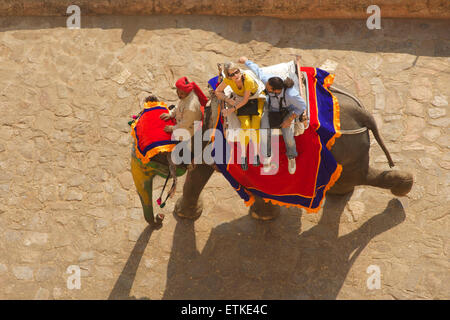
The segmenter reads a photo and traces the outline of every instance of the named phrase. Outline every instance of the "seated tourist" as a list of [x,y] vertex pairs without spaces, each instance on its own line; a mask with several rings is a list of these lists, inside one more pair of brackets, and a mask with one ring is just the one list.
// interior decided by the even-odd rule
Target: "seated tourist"
[[[224,70],[225,78],[218,86],[215,91],[216,95],[220,100],[223,100],[232,107],[222,111],[225,117],[234,112],[236,113],[240,121],[242,129],[239,134],[242,154],[241,165],[243,170],[248,170],[246,151],[246,147],[248,143],[247,136],[251,136],[252,141],[254,146],[255,156],[253,164],[259,166],[260,162],[258,154],[259,148],[259,132],[255,131],[259,129],[265,99],[258,99],[264,88],[258,84],[258,81],[252,77],[251,73],[244,71],[242,72],[233,62],[228,62],[224,64]],[[230,86],[234,94],[234,98],[227,98],[224,91],[227,86]],[[250,135],[248,131],[250,128]]]
[[[292,121],[301,116],[306,109],[306,104],[304,100],[300,95],[299,91],[294,87],[294,83],[292,79],[288,78],[284,80],[274,75],[264,73],[262,69],[256,64],[245,57],[241,57],[238,62],[243,63],[256,74],[259,79],[264,83],[268,94],[265,107],[266,111],[261,120],[261,128],[266,129],[273,127],[281,129],[286,148],[286,154],[288,158],[288,167],[289,173],[294,174],[296,169],[296,159],[297,155],[296,144],[294,137],[294,132],[291,128]],[[264,163],[265,167],[270,164],[271,148],[270,140],[271,142],[270,130],[268,130],[267,141],[263,141],[263,147],[266,159]]]

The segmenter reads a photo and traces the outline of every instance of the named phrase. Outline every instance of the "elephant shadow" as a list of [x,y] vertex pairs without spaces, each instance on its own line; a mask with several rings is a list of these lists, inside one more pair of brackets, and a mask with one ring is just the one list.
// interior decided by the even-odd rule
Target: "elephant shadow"
[[196,246],[195,222],[179,219],[175,229],[172,250],[168,265],[166,289],[162,299],[238,299],[336,299],[349,271],[356,259],[372,238],[400,224],[405,218],[405,212],[399,200],[391,199],[384,211],[372,217],[356,230],[342,236],[338,236],[340,218],[351,194],[336,197],[328,194],[319,223],[305,232],[301,232],[300,209],[283,209],[279,218],[270,222],[256,221],[247,216],[220,225],[212,230],[203,249],[200,253]]

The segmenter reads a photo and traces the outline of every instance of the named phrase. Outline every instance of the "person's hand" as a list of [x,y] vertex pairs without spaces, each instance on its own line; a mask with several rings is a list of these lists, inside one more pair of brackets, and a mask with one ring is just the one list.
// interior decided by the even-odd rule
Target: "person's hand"
[[234,99],[228,98],[229,99],[225,99],[225,102],[230,106],[228,107],[232,107],[236,105],[236,101]]
[[165,126],[163,130],[168,133],[172,133],[174,130],[174,126],[170,125],[166,125],[168,126]]
[[290,126],[292,122],[293,121],[289,118],[287,119],[286,120],[282,122],[281,127],[282,128],[286,128],[290,127]]
[[164,120],[165,121],[169,120],[171,118],[169,113],[164,113],[160,115],[160,119]]
[[223,116],[227,117],[228,116],[233,112],[235,111],[235,108],[234,107],[230,107],[232,108],[224,109],[222,111]]
[[243,56],[241,56],[238,61],[238,63],[244,64],[248,59],[247,57]]
[[300,121],[303,122],[305,122],[307,119],[307,117],[305,113],[303,113]]

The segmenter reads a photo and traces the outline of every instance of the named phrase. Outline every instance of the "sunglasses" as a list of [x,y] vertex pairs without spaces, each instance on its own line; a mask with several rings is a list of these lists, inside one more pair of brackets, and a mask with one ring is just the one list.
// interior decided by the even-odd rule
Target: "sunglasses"
[[236,71],[230,74],[227,75],[231,78],[240,73],[240,70],[236,70]]

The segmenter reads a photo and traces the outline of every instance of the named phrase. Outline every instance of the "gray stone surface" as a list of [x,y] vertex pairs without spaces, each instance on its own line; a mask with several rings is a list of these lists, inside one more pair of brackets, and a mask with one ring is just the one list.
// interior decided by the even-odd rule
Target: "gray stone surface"
[[32,280],[33,278],[33,271],[30,267],[24,266],[16,266],[12,268],[12,271],[17,280]]
[[[317,21],[187,16],[117,17],[84,17],[82,30],[65,29],[65,18],[0,18],[0,249],[0,299],[104,299],[108,298],[247,299],[449,299],[450,155],[449,151],[448,84],[450,80],[450,53],[439,43],[448,42],[448,22],[436,21],[382,20],[383,30],[366,31],[364,21]],[[180,196],[185,177],[180,178],[175,198],[156,212],[165,214],[164,226],[159,230],[148,230],[130,172],[130,135],[127,121],[140,111],[142,98],[152,92],[171,104],[178,100],[173,87],[177,77],[186,76],[206,91],[207,80],[217,74],[216,64],[246,55],[263,66],[292,60],[295,54],[301,54],[303,66],[335,68],[336,82],[352,91],[374,115],[397,168],[413,172],[415,183],[409,195],[398,200],[386,190],[359,186],[349,198],[327,197],[319,214],[307,214],[301,209],[283,208],[278,220],[266,223],[255,221],[248,216],[248,209],[221,175],[214,173],[202,195],[205,204],[203,216],[195,222],[178,221],[172,214],[175,200]],[[81,290],[67,290],[67,267],[77,264],[81,269]],[[380,290],[369,290],[366,285],[370,265],[380,266],[382,279]],[[384,155],[372,138],[371,164],[380,169],[389,170]],[[154,202],[163,183],[163,179],[155,178]]]

